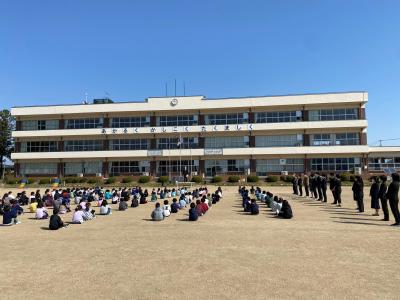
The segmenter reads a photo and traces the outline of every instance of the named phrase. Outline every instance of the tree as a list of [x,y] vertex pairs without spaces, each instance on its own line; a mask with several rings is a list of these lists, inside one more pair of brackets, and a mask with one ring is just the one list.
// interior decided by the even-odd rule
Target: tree
[[4,172],[3,173],[4,167],[4,158],[11,158],[11,154],[13,151],[13,140],[11,134],[15,124],[15,120],[8,109],[3,109],[0,113],[0,176],[3,176]]

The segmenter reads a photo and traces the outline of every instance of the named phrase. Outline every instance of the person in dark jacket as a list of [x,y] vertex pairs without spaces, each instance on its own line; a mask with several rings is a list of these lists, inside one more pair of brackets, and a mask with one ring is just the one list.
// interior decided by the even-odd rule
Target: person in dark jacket
[[371,215],[375,216],[379,216],[379,211],[380,207],[379,202],[379,191],[380,187],[379,182],[379,178],[374,176],[371,179],[370,195],[371,199],[371,208],[374,209],[375,209],[375,213]]
[[292,185],[293,189],[293,193],[294,195],[298,195],[298,179],[295,173],[293,176]]
[[322,186],[322,179],[319,173],[316,173],[315,177],[316,185],[316,190],[318,194],[317,198],[319,202],[320,201],[323,201]]
[[310,184],[309,178],[307,174],[303,174],[303,183],[305,190],[306,197],[309,197],[310,193],[310,192],[309,188]]
[[386,183],[387,179],[386,175],[382,175],[380,178],[381,183],[378,196],[381,202],[382,209],[384,216],[385,217],[381,220],[384,221],[389,221],[389,215],[387,199],[386,195],[387,191],[387,187]]
[[255,199],[253,199],[251,200],[250,209],[250,213],[253,215],[258,215],[259,213],[259,208],[258,204],[257,204]]
[[329,183],[329,188],[332,193],[332,195],[334,199],[334,201],[330,204],[334,205],[338,204],[335,191],[336,183],[336,176],[332,173],[330,174]]
[[395,223],[391,225],[393,226],[400,226],[400,214],[398,205],[399,203],[399,198],[398,194],[399,192],[400,178],[399,174],[393,172],[392,177],[392,181],[388,188],[387,193],[387,198],[389,201],[390,207],[395,219]]
[[323,199],[323,202],[327,202],[327,178],[325,174],[324,173],[321,177],[320,175],[321,181],[321,187]]
[[300,177],[298,177],[298,188],[299,196],[303,196],[303,179],[300,175]]
[[198,219],[198,213],[196,209],[196,205],[193,201],[190,205],[189,214],[189,221],[197,221]]
[[286,219],[291,219],[293,217],[293,213],[290,205],[288,201],[287,200],[283,200],[282,203],[282,207],[281,211],[280,211],[278,216],[279,216]]
[[341,205],[342,200],[341,199],[342,189],[342,185],[341,181],[340,176],[339,174],[336,174],[336,177],[334,191],[335,196],[334,196],[337,201],[338,206],[340,207]]
[[139,205],[138,197],[136,195],[134,196],[133,196],[131,204],[131,207],[138,207]]
[[313,172],[310,176],[310,184],[311,198],[317,199],[318,198],[316,186],[316,178],[314,173]]
[[363,201],[364,195],[363,188],[364,190],[364,184],[362,179],[361,176],[357,175],[353,184],[352,188],[354,199],[357,203],[359,212],[364,212],[364,205]]
[[172,201],[173,203],[171,205],[171,213],[178,213],[178,212],[180,209],[180,207],[178,203],[177,204],[177,199],[175,198],[174,197]]
[[49,225],[49,229],[52,230],[57,230],[61,228],[65,227],[69,224],[64,224],[64,223],[58,214],[59,212],[58,208],[53,210],[53,214],[50,218]]

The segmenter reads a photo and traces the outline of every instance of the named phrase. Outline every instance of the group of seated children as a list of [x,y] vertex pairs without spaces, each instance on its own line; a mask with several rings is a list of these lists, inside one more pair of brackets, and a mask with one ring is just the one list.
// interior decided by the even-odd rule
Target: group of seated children
[[[293,215],[292,209],[288,201],[273,195],[271,192],[261,191],[261,187],[254,188],[253,186],[250,191],[243,186],[239,188],[239,192],[242,198],[242,205],[245,212],[249,212],[252,214],[259,214],[259,209],[256,200],[257,199],[261,202],[266,204],[268,208],[270,208],[273,213],[282,218],[287,219],[292,219]],[[251,193],[255,195],[256,199],[249,200]]]
[[168,200],[164,200],[164,205],[161,207],[160,203],[157,202],[153,211],[151,217],[153,221],[161,221],[165,219],[163,218],[169,217],[171,213],[176,213],[180,210],[184,209],[188,205],[190,205],[189,212],[189,221],[197,221],[199,216],[204,215],[212,205],[218,202],[222,197],[222,189],[219,187],[216,192],[211,195],[208,193],[206,188],[197,189],[191,193],[186,191],[180,193],[179,202],[177,198],[172,198],[172,204],[170,205]]

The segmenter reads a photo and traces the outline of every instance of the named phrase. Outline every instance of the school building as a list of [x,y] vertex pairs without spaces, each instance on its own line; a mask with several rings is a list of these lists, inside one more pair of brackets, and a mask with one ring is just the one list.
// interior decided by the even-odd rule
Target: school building
[[333,93],[210,99],[203,96],[151,97],[141,102],[122,102],[116,103],[106,100],[85,104],[13,107],[12,114],[16,119],[16,130],[12,133],[15,140],[15,151],[12,155],[17,176],[78,176],[95,175],[104,177],[122,175],[179,176],[189,174],[196,174],[207,177],[217,175],[240,175],[255,174],[262,176],[284,172],[299,173],[315,171],[332,172],[380,173],[388,169],[400,169],[400,147],[368,147],[367,142],[367,129],[366,106],[369,93],[363,92]]

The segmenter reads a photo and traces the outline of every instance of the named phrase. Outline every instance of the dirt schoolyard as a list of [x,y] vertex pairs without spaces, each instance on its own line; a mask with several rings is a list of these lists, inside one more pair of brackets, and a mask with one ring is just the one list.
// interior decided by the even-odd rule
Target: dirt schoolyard
[[[400,229],[388,226],[394,222],[381,222],[382,217],[372,217],[369,198],[365,199],[366,212],[362,214],[356,212],[350,188],[345,186],[342,199],[345,204],[340,208],[328,204],[333,201],[331,194],[326,205],[311,199],[299,198],[291,200],[290,187],[268,187],[264,189],[290,200],[295,219],[285,220],[274,217],[264,205],[260,204],[260,215],[254,216],[243,213],[237,187],[225,187],[223,199],[215,205],[197,222],[187,222],[187,208],[161,222],[148,221],[155,203],[150,203],[122,212],[114,210],[111,216],[98,216],[95,220],[56,231],[47,230],[49,220],[33,220],[34,214],[27,213],[22,216],[20,225],[0,228],[1,261],[0,284],[0,299],[182,299],[268,299],[275,298],[290,299],[294,298],[311,299],[399,299],[400,261]],[[71,221],[72,213],[61,216],[66,221]]]

